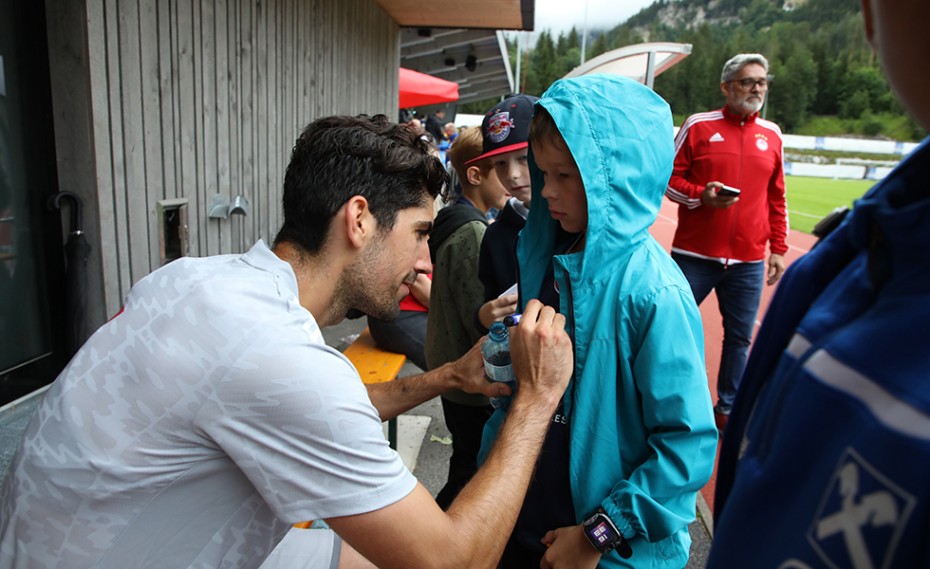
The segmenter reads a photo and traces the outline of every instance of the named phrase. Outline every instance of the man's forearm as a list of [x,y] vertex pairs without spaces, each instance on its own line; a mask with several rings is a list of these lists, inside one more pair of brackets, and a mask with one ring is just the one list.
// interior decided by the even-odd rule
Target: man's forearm
[[[514,525],[554,412],[571,376],[573,361],[570,338],[565,329],[565,317],[533,299],[527,302],[521,322],[511,330],[511,355],[520,385],[494,447],[484,465],[459,495],[447,513],[443,513],[427,490],[419,483],[409,495],[395,503],[363,514],[329,519],[330,525],[366,557],[385,569],[413,567],[426,568],[495,568]],[[480,354],[480,344],[476,345],[452,366],[452,379],[470,387],[500,385],[485,382]],[[439,374],[433,377],[426,376],[424,384],[401,394],[394,393],[391,399],[413,401],[426,397],[434,389],[442,389],[449,378]],[[504,395],[509,389],[497,391],[491,388],[485,394]],[[403,386],[386,386],[387,393]],[[423,377],[410,379],[412,383],[422,381]]]
[[399,378],[391,382],[372,384],[367,385],[369,397],[379,413],[382,420],[387,421],[412,408],[443,393],[456,388],[458,384],[456,380],[452,364],[446,364],[436,369],[416,375]]
[[492,569],[496,567],[524,499],[529,481],[558,400],[517,393],[493,451],[484,465],[458,496],[448,512],[442,512],[426,489],[418,484],[408,496],[389,506],[363,514],[327,520],[335,531],[367,558],[383,569],[405,569],[411,567],[426,569]]
[[487,382],[480,352],[480,343],[476,343],[470,350],[459,359],[422,374],[400,378],[392,382],[368,385],[369,398],[377,409],[382,420],[388,420],[426,401],[451,390],[460,389],[470,393],[479,393],[488,396],[506,395],[510,392],[501,384]]
[[495,568],[515,524],[542,446],[558,403],[558,396],[546,401],[536,398],[522,398],[518,391],[492,450],[484,464],[460,493],[449,509],[448,513],[462,546],[460,552],[474,551],[475,555],[466,566]]

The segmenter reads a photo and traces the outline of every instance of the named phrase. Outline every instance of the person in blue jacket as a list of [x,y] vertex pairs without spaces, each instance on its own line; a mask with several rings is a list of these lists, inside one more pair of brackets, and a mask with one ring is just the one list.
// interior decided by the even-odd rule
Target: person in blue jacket
[[[760,329],[724,437],[715,496],[716,532],[707,567],[860,568],[930,567],[930,356],[925,335],[930,317],[930,139],[926,139],[884,179],[857,201],[842,223],[786,271]],[[896,94],[919,125],[930,130],[930,75],[916,72],[930,57],[930,4],[925,0],[867,0],[863,2],[866,33]]]
[[[552,421],[536,472],[500,567],[628,567],[679,568],[687,563],[690,544],[688,526],[695,518],[696,495],[712,474],[717,438],[704,362],[702,323],[689,286],[674,261],[647,231],[656,218],[674,162],[672,119],[668,105],[650,89],[634,81],[617,76],[594,75],[556,81],[537,103],[531,130],[532,207],[517,245],[520,303],[554,293],[575,347],[574,376]],[[490,449],[506,410],[495,411],[485,428],[483,451]]]

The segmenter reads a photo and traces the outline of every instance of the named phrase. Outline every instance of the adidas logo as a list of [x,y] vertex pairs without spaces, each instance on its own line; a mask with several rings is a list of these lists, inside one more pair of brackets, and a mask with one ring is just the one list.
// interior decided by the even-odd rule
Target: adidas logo
[[708,140],[711,142],[722,142],[725,140],[719,132],[717,132]]

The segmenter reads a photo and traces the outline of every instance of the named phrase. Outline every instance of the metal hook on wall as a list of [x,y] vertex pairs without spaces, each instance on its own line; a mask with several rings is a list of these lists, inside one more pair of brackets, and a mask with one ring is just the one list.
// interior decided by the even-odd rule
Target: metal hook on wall
[[211,200],[208,218],[215,219],[227,219],[229,212],[229,202],[226,197],[220,194],[215,194]]
[[249,208],[249,202],[247,198],[242,195],[238,195],[233,199],[232,203],[229,207],[229,215],[247,215]]
[[230,215],[248,215],[250,205],[248,200],[245,196],[241,195],[236,196],[231,203],[224,195],[218,194],[211,199],[208,217],[214,219],[228,219]]

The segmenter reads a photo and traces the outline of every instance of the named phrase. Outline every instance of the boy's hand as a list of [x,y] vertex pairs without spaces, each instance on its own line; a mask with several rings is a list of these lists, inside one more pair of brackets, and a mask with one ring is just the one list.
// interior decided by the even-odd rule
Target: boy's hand
[[584,535],[582,525],[559,528],[548,531],[541,540],[547,549],[539,566],[544,569],[596,569],[601,555],[590,543]]
[[518,294],[510,294],[488,301],[481,306],[478,313],[479,322],[488,330],[493,322],[501,321],[507,316],[514,314],[517,310]]
[[573,372],[573,354],[571,341],[565,329],[566,318],[552,308],[544,305],[540,301],[533,299],[528,302],[518,325],[510,329],[511,358],[518,385],[517,398],[522,393],[546,399],[551,399],[556,403],[563,393]]

